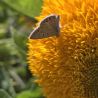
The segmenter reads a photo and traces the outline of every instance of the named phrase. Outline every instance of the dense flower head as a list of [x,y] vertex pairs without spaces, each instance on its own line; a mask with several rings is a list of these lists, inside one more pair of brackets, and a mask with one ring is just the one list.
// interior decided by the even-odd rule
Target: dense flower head
[[98,0],[44,0],[43,9],[41,15],[36,18],[40,21],[41,20],[48,15],[52,14],[56,14],[60,16],[60,26],[61,24],[60,32],[60,36],[58,37],[55,36],[47,38],[34,40],[33,39],[29,39],[28,46],[29,50],[28,51],[28,58],[29,68],[34,75],[38,77],[37,82],[42,86],[44,94],[48,97],[46,98],[98,98]]

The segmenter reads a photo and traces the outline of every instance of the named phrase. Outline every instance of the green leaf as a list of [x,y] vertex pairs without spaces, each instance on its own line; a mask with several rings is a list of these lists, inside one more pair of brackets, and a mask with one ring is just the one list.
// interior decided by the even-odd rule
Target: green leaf
[[[7,27],[6,24],[2,23],[4,24],[0,24],[0,39],[2,39],[6,37],[6,31]],[[1,22],[1,18],[0,16],[0,20]]]
[[24,91],[19,94],[18,94],[16,98],[46,98],[42,96],[42,93],[40,88],[38,88],[34,90],[33,91],[29,90]]
[[23,32],[19,32],[15,30],[13,34],[12,32],[12,37],[15,44],[16,44],[16,48],[17,48],[19,52],[22,56],[24,60],[26,59],[26,55],[27,47],[26,42],[27,44],[28,33],[24,32],[23,34]]
[[22,51],[26,51],[26,45],[28,36],[27,33],[23,32],[25,33],[21,32],[18,32],[18,31],[14,33],[13,34],[13,38],[16,45],[22,49]]
[[11,41],[7,40],[0,40],[0,61],[5,61],[10,59],[11,51],[10,53],[9,43],[7,43]]
[[0,98],[12,98],[7,92],[2,89],[0,89]]
[[2,1],[12,8],[18,11],[19,12],[20,12],[27,16],[32,17],[38,16],[40,13],[41,12],[42,0],[2,0]]

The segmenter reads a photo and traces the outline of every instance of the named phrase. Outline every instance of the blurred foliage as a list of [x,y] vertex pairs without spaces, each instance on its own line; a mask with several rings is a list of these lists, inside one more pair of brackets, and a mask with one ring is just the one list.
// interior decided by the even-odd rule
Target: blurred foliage
[[42,94],[42,89],[37,84],[33,82],[36,78],[37,77],[32,77],[30,71],[29,73],[28,67],[26,61],[26,56],[27,48],[26,44],[28,39],[28,35],[29,35],[33,28],[33,27],[37,21],[34,17],[39,16],[41,11],[42,5],[42,0],[4,0],[0,0],[0,98],[44,98]]
[[12,98],[7,92],[1,89],[0,90],[0,98]]
[[[39,14],[41,10],[42,0],[16,0],[18,1],[12,0],[3,0],[4,4],[5,3],[16,10],[19,11],[19,12],[31,17],[35,17],[35,16],[39,15]],[[21,9],[20,10],[20,8],[21,8]]]

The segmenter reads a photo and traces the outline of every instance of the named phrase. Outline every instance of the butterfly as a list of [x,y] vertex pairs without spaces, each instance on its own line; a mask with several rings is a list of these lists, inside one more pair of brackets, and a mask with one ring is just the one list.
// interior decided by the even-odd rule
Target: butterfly
[[54,36],[58,36],[60,31],[59,21],[60,19],[58,15],[57,15],[51,14],[53,15],[50,15],[46,17],[39,23],[38,27],[37,27],[33,30],[29,36],[30,39],[40,39],[49,37]]

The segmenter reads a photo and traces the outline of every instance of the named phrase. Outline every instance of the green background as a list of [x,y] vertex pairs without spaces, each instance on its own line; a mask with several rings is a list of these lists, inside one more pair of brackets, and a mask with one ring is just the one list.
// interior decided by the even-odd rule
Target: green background
[[38,22],[37,21],[35,18],[35,17],[40,15],[42,9],[43,1],[41,0],[0,0],[0,98],[46,98],[43,96],[42,89],[42,88],[37,85],[39,84],[34,83],[34,79],[35,81],[36,77],[32,76],[29,70],[28,71],[28,66],[26,58],[27,50],[27,46],[26,44],[28,40],[27,40],[30,33],[33,29],[34,25]]

